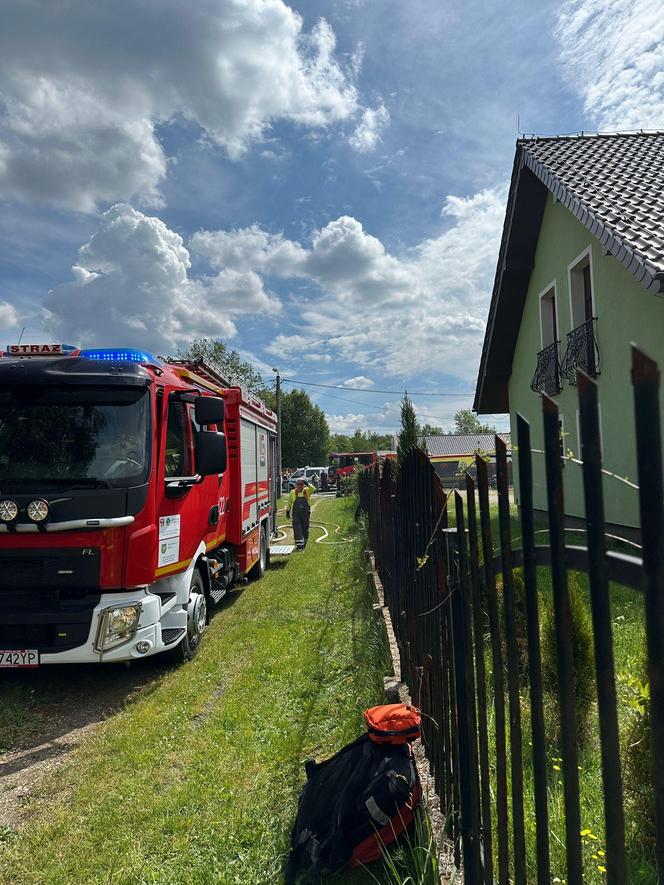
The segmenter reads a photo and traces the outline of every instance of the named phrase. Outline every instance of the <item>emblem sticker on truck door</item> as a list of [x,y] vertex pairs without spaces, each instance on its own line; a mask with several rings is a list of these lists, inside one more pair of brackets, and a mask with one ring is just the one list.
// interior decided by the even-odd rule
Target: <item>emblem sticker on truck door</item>
[[173,564],[178,562],[179,556],[180,528],[180,514],[175,515],[159,517],[159,546],[157,567],[161,567]]

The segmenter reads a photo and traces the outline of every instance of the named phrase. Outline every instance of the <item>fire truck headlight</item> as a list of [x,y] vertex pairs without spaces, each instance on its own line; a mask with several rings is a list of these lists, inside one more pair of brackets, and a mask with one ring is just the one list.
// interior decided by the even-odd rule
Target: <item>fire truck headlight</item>
[[30,502],[27,507],[26,510],[27,515],[30,520],[36,523],[41,523],[47,519],[49,512],[49,505],[45,500],[37,499]]
[[5,500],[0,501],[0,521],[7,523],[14,521],[18,515],[18,505],[12,500],[5,499]]
[[103,651],[126,642],[133,637],[136,632],[140,618],[141,608],[140,602],[125,606],[120,606],[104,611],[101,617],[96,644],[98,651]]

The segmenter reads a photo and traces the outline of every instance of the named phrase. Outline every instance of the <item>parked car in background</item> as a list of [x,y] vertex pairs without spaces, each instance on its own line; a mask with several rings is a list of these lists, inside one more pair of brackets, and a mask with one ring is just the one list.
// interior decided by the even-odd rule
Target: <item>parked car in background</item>
[[320,487],[320,476],[321,472],[327,473],[327,467],[312,467],[300,468],[292,473],[289,478],[289,489],[294,489],[297,479],[303,477],[305,481],[312,485],[318,490]]

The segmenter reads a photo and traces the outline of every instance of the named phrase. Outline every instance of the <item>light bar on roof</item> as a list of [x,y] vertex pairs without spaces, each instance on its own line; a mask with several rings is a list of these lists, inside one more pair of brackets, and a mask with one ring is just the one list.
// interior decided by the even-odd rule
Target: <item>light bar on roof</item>
[[87,359],[111,362],[149,364],[147,365],[161,366],[163,362],[150,353],[142,350],[130,348],[98,348],[96,349],[84,349],[80,351],[80,356]]

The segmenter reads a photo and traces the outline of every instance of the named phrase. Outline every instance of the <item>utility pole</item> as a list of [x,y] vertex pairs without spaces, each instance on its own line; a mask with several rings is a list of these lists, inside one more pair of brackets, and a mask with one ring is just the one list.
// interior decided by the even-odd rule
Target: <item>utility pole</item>
[[277,430],[277,452],[279,492],[281,493],[282,489],[282,441],[281,418],[281,380],[278,368],[272,368],[272,371],[276,373],[276,401],[277,421],[278,425]]

